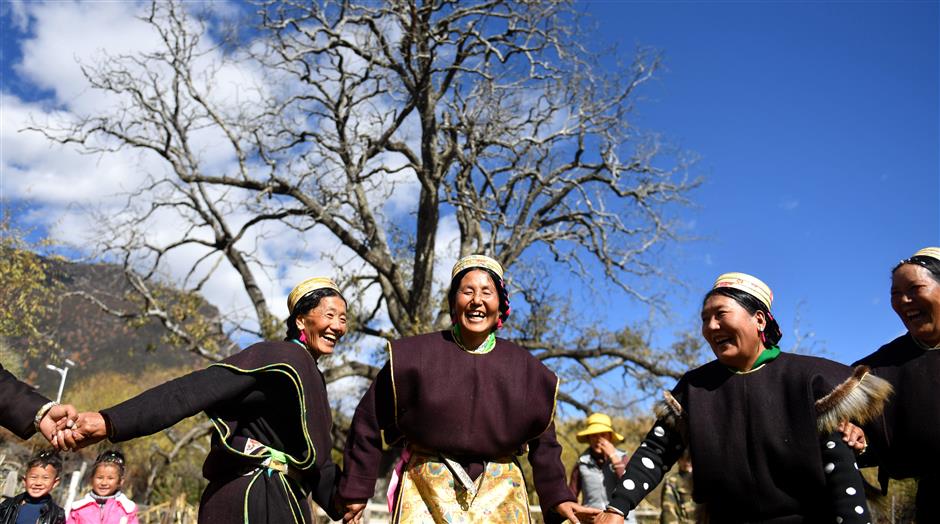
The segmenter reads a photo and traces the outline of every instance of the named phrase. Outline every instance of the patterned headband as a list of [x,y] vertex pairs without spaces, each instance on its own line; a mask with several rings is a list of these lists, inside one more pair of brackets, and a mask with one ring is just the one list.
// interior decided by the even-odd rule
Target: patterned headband
[[340,294],[338,286],[330,279],[326,277],[313,277],[302,282],[295,287],[290,293],[287,300],[288,310],[291,315],[294,310],[294,306],[305,296],[310,293],[319,289],[331,289]]
[[918,250],[911,258],[919,256],[929,257],[940,261],[940,247],[929,247]]
[[491,270],[501,279],[503,278],[503,267],[495,260],[487,256],[477,254],[464,257],[457,261],[452,270],[452,279],[461,272],[469,268],[483,268]]
[[773,294],[770,288],[764,282],[753,276],[744,273],[734,272],[721,274],[716,280],[713,286],[713,289],[728,287],[743,291],[755,297],[766,306],[769,312],[773,299]]

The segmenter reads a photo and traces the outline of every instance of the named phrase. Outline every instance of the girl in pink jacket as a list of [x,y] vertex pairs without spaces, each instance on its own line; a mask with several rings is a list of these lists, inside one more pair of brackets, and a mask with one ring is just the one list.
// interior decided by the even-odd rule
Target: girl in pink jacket
[[123,454],[118,451],[108,450],[99,455],[94,465],[91,480],[92,492],[72,504],[66,524],[138,524],[136,509],[136,504],[126,497],[120,490],[123,483],[125,458]]

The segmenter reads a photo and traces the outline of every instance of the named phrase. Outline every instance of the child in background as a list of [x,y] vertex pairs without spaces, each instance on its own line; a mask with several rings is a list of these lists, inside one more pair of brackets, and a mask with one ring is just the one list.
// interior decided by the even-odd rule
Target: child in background
[[138,524],[136,505],[121,492],[125,469],[125,457],[120,451],[108,450],[98,456],[93,467],[91,479],[92,492],[80,499],[74,502],[70,511],[67,524]]
[[39,453],[28,462],[25,476],[23,477],[25,492],[6,500],[0,504],[0,524],[61,524],[65,522],[64,510],[52,500],[50,493],[59,483],[62,466],[61,459],[54,451],[47,450]]

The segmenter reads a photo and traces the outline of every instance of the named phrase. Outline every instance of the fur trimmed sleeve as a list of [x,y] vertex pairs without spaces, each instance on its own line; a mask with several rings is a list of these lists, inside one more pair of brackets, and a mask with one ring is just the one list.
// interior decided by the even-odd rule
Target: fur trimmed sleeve
[[817,428],[820,434],[827,435],[836,430],[839,424],[844,421],[851,421],[860,425],[872,420],[882,412],[886,401],[893,391],[892,386],[886,381],[873,375],[867,366],[862,365],[855,367],[851,375],[829,393],[816,401],[815,406],[817,414]]

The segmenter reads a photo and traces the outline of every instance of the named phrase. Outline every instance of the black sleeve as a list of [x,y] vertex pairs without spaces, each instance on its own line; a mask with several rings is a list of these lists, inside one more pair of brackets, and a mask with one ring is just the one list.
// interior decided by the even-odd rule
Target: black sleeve
[[610,498],[610,505],[626,514],[633,510],[661,481],[664,475],[678,459],[685,447],[680,433],[672,426],[658,419],[630,460],[624,474]]
[[331,461],[327,464],[318,470],[316,474],[310,477],[304,479],[305,488],[311,495],[313,499],[319,507],[325,511],[330,518],[335,521],[342,519],[343,512],[337,512],[334,502],[341,473],[340,468]]
[[109,439],[113,442],[120,442],[152,434],[169,427],[184,419],[210,408],[218,403],[233,399],[253,387],[258,379],[252,374],[241,373],[219,366],[211,366],[205,369],[197,371],[155,387],[115,406],[102,410],[102,414],[110,420],[112,430]]
[[864,483],[855,460],[854,452],[843,440],[843,434],[837,431],[821,439],[821,448],[827,489],[831,501],[836,522],[844,524],[864,524],[872,521],[867,504],[864,489]]
[[22,439],[27,439],[35,433],[34,418],[39,409],[50,400],[38,393],[29,385],[17,379],[0,365],[0,425],[8,429]]

